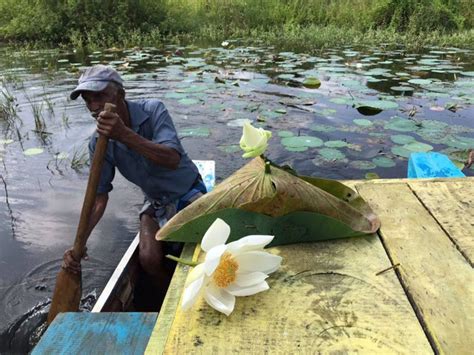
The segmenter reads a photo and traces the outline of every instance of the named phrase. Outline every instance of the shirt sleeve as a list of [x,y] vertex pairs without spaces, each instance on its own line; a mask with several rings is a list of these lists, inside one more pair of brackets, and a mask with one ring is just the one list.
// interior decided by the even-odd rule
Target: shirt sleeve
[[[114,178],[115,174],[115,166],[112,164],[107,156],[105,156],[104,159],[101,174],[97,191],[98,194],[106,193],[110,192],[113,188],[112,182]],[[89,143],[89,157],[90,165],[92,165],[92,161],[97,141],[97,135],[93,135]]]
[[172,119],[163,103],[160,102],[157,106],[153,113],[153,136],[152,141],[155,143],[162,144],[174,149],[181,155],[184,155],[184,150],[179,140],[176,130],[172,121]]

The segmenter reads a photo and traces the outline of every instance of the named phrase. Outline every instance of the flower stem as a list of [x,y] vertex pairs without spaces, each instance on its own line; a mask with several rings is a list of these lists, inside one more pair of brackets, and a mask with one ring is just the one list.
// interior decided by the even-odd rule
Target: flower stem
[[271,174],[270,166],[270,162],[266,161],[268,162],[265,162],[265,173],[267,174]]
[[194,262],[189,260],[182,259],[172,255],[168,254],[167,256],[166,254],[166,258],[170,259],[182,264],[194,267],[199,264],[198,262]]

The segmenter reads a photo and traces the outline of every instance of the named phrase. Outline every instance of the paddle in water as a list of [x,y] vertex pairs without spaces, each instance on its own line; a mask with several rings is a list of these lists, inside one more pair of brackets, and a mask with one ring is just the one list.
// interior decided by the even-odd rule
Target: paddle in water
[[[72,255],[75,260],[81,260],[85,253],[85,249],[88,236],[87,232],[89,225],[90,216],[95,202],[97,189],[100,178],[103,162],[107,147],[108,141],[107,137],[99,134],[98,140],[92,161],[89,177],[76,235],[72,251]],[[50,309],[47,320],[49,325],[59,312],[78,311],[82,292],[82,279],[81,272],[75,274],[66,270],[61,268],[56,280],[56,284]],[[115,105],[106,102],[104,110],[112,112],[115,110]]]

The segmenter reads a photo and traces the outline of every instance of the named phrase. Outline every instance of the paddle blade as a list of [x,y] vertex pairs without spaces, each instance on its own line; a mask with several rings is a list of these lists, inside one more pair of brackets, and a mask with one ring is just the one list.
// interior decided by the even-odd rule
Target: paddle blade
[[63,312],[78,312],[82,293],[81,280],[81,274],[73,274],[63,269],[61,269],[57,277],[55,288],[50,309],[48,315],[47,321],[48,325],[52,322],[58,313]]

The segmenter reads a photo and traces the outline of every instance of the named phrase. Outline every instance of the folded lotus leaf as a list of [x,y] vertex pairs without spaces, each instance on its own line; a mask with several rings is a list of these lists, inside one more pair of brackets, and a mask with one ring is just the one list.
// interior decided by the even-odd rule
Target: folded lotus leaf
[[[209,214],[223,209],[236,208],[259,213],[272,217],[280,217],[296,211],[315,212],[336,219],[348,226],[355,232],[366,234],[375,232],[380,226],[380,221],[370,209],[367,204],[361,202],[356,193],[339,183],[335,184],[327,184],[330,180],[306,178],[309,182],[271,164],[268,172],[265,161],[261,158],[257,157],[223,181],[211,192],[203,196],[177,214],[157,233],[156,238],[161,241],[188,222],[203,215]],[[353,192],[353,198],[348,200],[341,197],[351,193],[347,189]],[[327,186],[328,192],[318,186],[318,181],[320,186]]]

